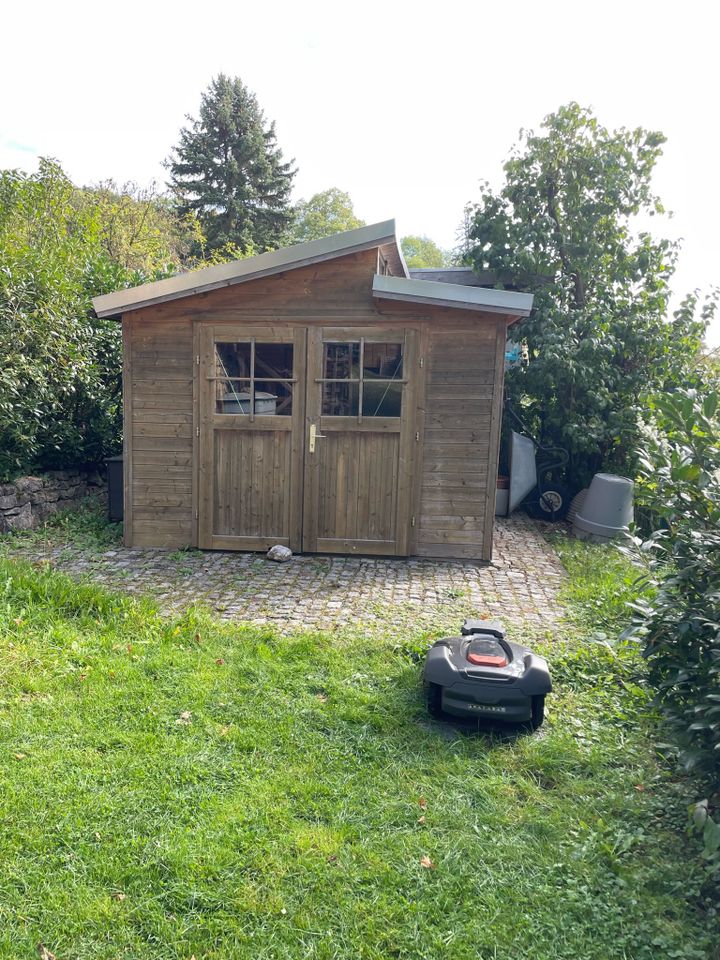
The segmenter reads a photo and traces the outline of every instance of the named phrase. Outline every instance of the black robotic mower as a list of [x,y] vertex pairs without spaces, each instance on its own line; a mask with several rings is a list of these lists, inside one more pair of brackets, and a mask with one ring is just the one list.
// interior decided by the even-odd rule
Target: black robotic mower
[[496,621],[469,620],[463,624],[461,636],[437,640],[428,653],[423,676],[429,712],[434,716],[446,715],[529,725],[536,730],[543,723],[545,697],[552,689],[547,660],[534,654],[529,648],[507,641],[503,626]]

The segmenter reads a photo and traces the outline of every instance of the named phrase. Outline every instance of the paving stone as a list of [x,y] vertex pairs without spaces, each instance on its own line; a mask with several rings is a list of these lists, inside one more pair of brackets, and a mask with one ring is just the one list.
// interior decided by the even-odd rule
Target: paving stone
[[493,565],[485,566],[469,562],[338,557],[297,556],[280,567],[255,554],[184,552],[120,547],[95,555],[77,543],[12,543],[12,554],[34,560],[50,560],[55,567],[71,575],[100,582],[132,594],[146,593],[154,597],[163,611],[178,611],[196,603],[205,605],[226,620],[273,624],[283,629],[319,628],[360,630],[372,624],[374,633],[442,633],[457,629],[466,615],[500,617],[511,632],[534,635],[556,629],[563,613],[557,596],[566,576],[557,556],[543,534],[550,525],[537,523],[518,513],[510,518],[496,518]]

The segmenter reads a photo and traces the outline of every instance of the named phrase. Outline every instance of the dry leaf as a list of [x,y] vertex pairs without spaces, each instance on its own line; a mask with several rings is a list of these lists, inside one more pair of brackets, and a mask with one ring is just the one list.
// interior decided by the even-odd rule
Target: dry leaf
[[426,799],[422,796],[418,799],[418,803],[421,809],[424,810],[427,808],[427,803]]
[[640,792],[644,792],[646,787],[642,784],[636,784],[635,787],[636,791]]
[[56,960],[55,956],[44,944],[40,943],[37,946],[37,951],[41,960]]
[[422,815],[418,818],[417,822],[420,824],[424,824],[425,822],[425,817],[426,816]]
[[15,618],[13,622],[19,627],[21,626],[23,622],[24,622],[22,618]]
[[318,693],[317,692],[316,697],[321,703],[326,703],[328,699],[327,695],[323,693]]
[[126,894],[122,892],[118,891],[111,894],[112,898],[120,903],[126,899]]
[[187,725],[190,724],[192,716],[192,711],[183,711],[176,720],[176,724],[183,724]]
[[96,831],[94,834],[96,840],[100,841],[101,840],[101,836],[99,832]]
[[201,637],[199,633],[194,634],[194,642],[198,644],[202,643],[201,642]]
[[221,658],[217,658],[215,661],[216,665],[221,666],[219,665],[224,665],[225,661]]
[[19,761],[24,759],[28,756],[26,754],[19,752],[14,754],[14,758]]
[[421,866],[426,869],[435,869],[435,865],[432,861],[428,856],[423,856],[420,861]]

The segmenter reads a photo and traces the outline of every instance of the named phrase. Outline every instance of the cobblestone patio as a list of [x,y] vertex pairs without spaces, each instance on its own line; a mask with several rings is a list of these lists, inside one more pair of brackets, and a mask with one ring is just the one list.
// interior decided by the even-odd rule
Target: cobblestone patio
[[71,543],[13,542],[11,553],[34,561],[48,560],[60,571],[134,594],[150,593],[164,611],[176,612],[194,603],[204,603],[223,618],[260,624],[271,623],[286,629],[312,628],[369,630],[374,633],[391,633],[405,628],[417,632],[455,629],[465,616],[498,617],[511,627],[535,635],[554,628],[563,614],[556,594],[566,576],[558,558],[545,539],[541,527],[522,515],[496,521],[493,565],[487,567],[466,562],[299,556],[284,564],[271,563],[263,555],[150,549],[132,550],[120,546],[99,552]]

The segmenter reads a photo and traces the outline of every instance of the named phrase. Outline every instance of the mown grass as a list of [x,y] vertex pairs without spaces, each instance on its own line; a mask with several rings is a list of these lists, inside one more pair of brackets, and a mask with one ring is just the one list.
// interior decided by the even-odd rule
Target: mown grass
[[536,736],[489,736],[429,721],[422,701],[412,636],[395,645],[373,636],[291,635],[215,622],[198,610],[174,621],[162,618],[150,603],[115,596],[42,568],[0,560],[0,958],[35,958],[40,942],[60,960],[134,958],[451,958],[459,960],[709,958],[714,936],[697,905],[700,877],[682,829],[684,789],[657,760],[650,741],[646,696],[636,681],[633,654],[582,641],[583,607],[593,603],[591,586],[574,602],[579,624],[546,646],[557,683],[545,729]]

